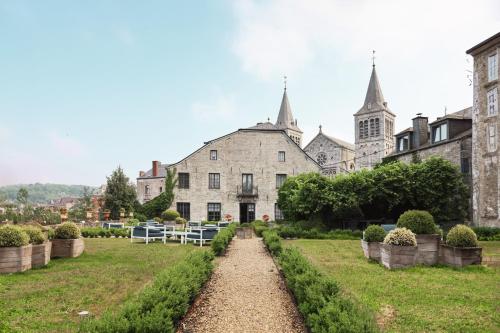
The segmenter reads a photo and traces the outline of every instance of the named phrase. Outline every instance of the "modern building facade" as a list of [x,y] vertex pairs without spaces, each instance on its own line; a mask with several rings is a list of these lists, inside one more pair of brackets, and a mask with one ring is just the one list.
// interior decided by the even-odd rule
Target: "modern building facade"
[[383,95],[374,64],[372,71],[364,103],[358,112],[354,114],[355,126],[355,166],[356,170],[367,168],[371,169],[377,164],[381,162],[383,158],[392,152],[394,148],[394,125],[396,116],[388,107]]
[[498,33],[466,51],[470,55],[474,57],[473,86],[472,135],[472,168],[473,190],[473,219],[475,224],[481,226],[493,226],[500,227],[500,194],[499,147],[500,143],[498,131],[500,126],[499,119],[499,105],[498,100],[500,87],[499,76],[500,33]]

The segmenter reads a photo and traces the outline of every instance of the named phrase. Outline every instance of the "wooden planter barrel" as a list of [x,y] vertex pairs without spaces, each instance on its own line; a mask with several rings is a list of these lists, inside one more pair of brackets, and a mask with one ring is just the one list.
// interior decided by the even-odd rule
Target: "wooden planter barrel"
[[31,243],[30,245],[19,247],[0,247],[0,273],[9,273],[22,272],[31,269],[32,247]]
[[42,244],[32,246],[32,268],[42,267],[48,264],[50,260],[51,255],[52,243],[48,241]]
[[52,245],[51,258],[61,257],[62,258],[68,257],[71,258],[80,256],[84,250],[84,242],[82,238],[77,239],[52,239]]
[[241,228],[237,228],[236,230],[236,234],[239,240],[240,239],[249,239],[253,238],[253,229],[249,227],[245,227]]
[[386,244],[382,243],[380,247],[381,251],[381,261],[384,266],[390,269],[399,268],[405,268],[410,267],[415,265],[417,254],[417,246],[401,246]]
[[381,255],[381,251],[380,247],[381,243],[377,242],[367,242],[362,239],[361,244],[365,257],[369,259],[375,260],[380,262]]
[[441,235],[437,234],[416,234],[417,246],[417,256],[416,263],[418,264],[431,265],[436,265],[439,261],[439,248]]
[[480,265],[482,260],[482,248],[478,247],[466,248],[461,248],[449,246],[445,244],[441,244],[441,253],[440,260],[442,264],[449,265],[455,267],[463,267],[469,265]]

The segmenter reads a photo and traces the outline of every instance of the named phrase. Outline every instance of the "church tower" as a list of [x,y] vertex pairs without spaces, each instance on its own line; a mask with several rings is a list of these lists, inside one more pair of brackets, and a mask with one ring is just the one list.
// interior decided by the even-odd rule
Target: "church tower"
[[285,86],[281,104],[279,114],[275,126],[277,129],[281,129],[285,131],[290,138],[300,146],[302,142],[302,132],[297,125],[297,120],[293,118],[290,105],[288,100],[286,84]]
[[394,130],[395,114],[391,112],[387,106],[387,102],[384,100],[374,63],[364,103],[360,110],[354,114],[355,122],[355,147],[356,169],[368,168],[372,168],[378,163],[382,162],[382,158],[386,156],[392,152],[394,148]]

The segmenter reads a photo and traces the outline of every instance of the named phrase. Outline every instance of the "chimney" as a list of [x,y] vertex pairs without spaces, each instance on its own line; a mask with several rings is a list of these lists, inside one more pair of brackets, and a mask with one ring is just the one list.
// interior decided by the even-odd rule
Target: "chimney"
[[429,138],[428,125],[428,117],[424,117],[423,118],[422,113],[418,113],[416,117],[412,119],[413,123],[413,136],[412,149],[414,148],[418,148],[428,142]]
[[139,171],[139,177],[144,177],[145,176],[145,172],[143,171]]
[[160,162],[158,161],[152,161],[152,175],[153,177],[157,177],[158,175],[159,166]]

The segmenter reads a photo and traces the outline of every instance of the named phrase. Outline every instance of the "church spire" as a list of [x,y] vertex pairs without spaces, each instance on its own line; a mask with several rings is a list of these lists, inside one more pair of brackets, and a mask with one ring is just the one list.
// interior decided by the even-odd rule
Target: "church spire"
[[371,113],[369,112],[380,111],[384,110],[390,112],[392,112],[387,108],[387,103],[384,98],[382,92],[376,69],[374,61],[374,57],[372,60],[372,70],[364,103],[362,107],[356,114]]
[[291,110],[287,94],[286,87],[285,88],[283,94],[282,100],[278,117],[276,122],[276,126],[280,128],[288,128],[291,126],[295,125],[295,123]]

